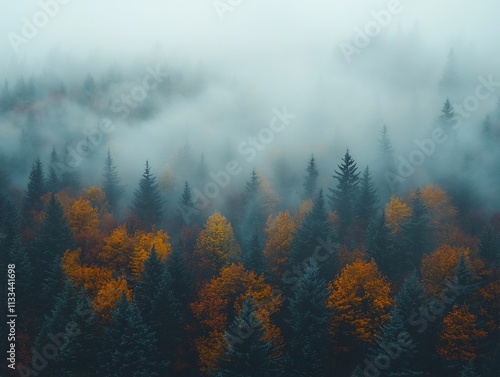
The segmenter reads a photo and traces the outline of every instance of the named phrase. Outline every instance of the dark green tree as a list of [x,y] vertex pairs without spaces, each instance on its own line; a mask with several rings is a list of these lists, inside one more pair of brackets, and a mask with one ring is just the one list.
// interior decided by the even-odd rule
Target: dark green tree
[[103,174],[104,178],[103,186],[102,187],[107,199],[109,205],[111,210],[115,213],[118,209],[118,204],[125,191],[123,186],[120,184],[120,180],[109,149],[108,148],[107,156],[105,161],[104,172]]
[[141,315],[140,311],[135,304],[128,302],[123,293],[111,314],[111,321],[106,330],[103,339],[103,346],[97,356],[99,363],[98,375],[110,377],[158,377],[156,362],[158,351],[154,334],[151,329],[145,322]]
[[14,264],[16,273],[16,283],[15,287],[16,297],[16,305],[18,313],[27,313],[33,303],[32,301],[33,293],[33,269],[26,249],[22,244],[20,236],[17,236],[9,251],[8,256],[9,254],[8,264]]
[[54,146],[50,156],[49,173],[47,184],[47,191],[53,193],[57,193],[61,188],[61,178],[59,172],[61,169],[60,167],[61,163],[58,156]]
[[332,210],[336,212],[338,217],[339,229],[338,233],[339,241],[344,241],[348,227],[353,223],[355,216],[355,204],[358,196],[359,174],[357,165],[347,150],[341,164],[337,166],[339,170],[335,170],[333,177],[338,182],[335,188],[329,188],[330,194],[329,199]]
[[482,259],[487,262],[495,264],[500,264],[500,243],[498,238],[495,233],[494,229],[490,226],[487,226],[482,232],[480,239],[479,248],[479,253]]
[[314,155],[311,155],[306,168],[306,175],[304,178],[303,188],[304,187],[303,199],[311,199],[316,196],[317,182],[319,173]]
[[156,181],[156,176],[152,175],[148,160],[146,163],[145,169],[139,184],[139,188],[135,191],[132,209],[137,216],[144,230],[149,230],[161,221],[163,210],[163,203],[158,184]]
[[326,375],[329,354],[328,350],[329,344],[328,324],[331,313],[326,304],[329,294],[325,279],[320,279],[318,265],[314,262],[307,267],[304,274],[299,281],[293,297],[290,299],[289,308],[291,315],[289,322],[293,332],[290,344],[289,360],[290,364],[290,375],[300,377],[318,377]]
[[377,191],[372,181],[371,175],[368,166],[367,166],[364,171],[363,175],[360,181],[359,196],[356,203],[356,215],[361,226],[364,230],[374,217],[377,211],[378,199]]
[[23,207],[25,213],[29,213],[31,211],[41,211],[43,208],[42,197],[46,192],[46,185],[43,167],[41,162],[38,158],[33,164],[29,175],[29,179],[28,183]]
[[196,223],[200,220],[199,215],[200,211],[196,208],[193,200],[193,196],[191,187],[187,181],[185,181],[182,194],[179,200],[178,213],[178,223],[180,224],[179,228],[181,228],[185,225],[192,225],[192,223]]
[[139,281],[136,286],[134,293],[134,300],[141,311],[143,317],[147,320],[151,319],[152,308],[162,279],[162,273],[164,269],[164,264],[160,261],[154,245],[148,257],[144,263],[144,271],[141,276]]
[[385,213],[382,213],[374,218],[368,227],[366,238],[366,247],[368,255],[376,261],[378,267],[383,274],[388,277],[394,277],[398,275],[401,268],[405,263],[403,251],[397,248],[395,237],[387,226],[386,223]]
[[243,262],[247,270],[251,270],[258,274],[263,273],[265,268],[265,263],[263,254],[263,250],[264,246],[261,233],[258,229],[254,229],[250,240],[246,246],[243,257]]
[[278,350],[271,342],[264,340],[265,330],[262,324],[255,316],[256,308],[253,300],[250,296],[243,304],[241,312],[233,321],[225,335],[226,342],[225,355],[218,362],[219,369],[215,375],[218,377],[276,377],[283,375],[283,362],[281,357],[277,356]]
[[69,227],[61,205],[53,195],[52,195],[47,208],[44,219],[41,225],[40,230],[35,239],[33,247],[32,264],[35,268],[35,281],[42,283],[54,266],[60,264],[60,260],[65,251],[74,249],[73,235]]
[[481,377],[476,368],[473,362],[474,361],[469,361],[462,369],[460,377]]

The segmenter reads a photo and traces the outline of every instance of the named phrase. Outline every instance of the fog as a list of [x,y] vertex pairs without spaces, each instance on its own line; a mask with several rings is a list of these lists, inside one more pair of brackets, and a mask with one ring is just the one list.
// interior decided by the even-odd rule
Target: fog
[[[53,146],[62,157],[65,148],[78,151],[78,143],[94,137],[90,152],[73,159],[67,167],[81,170],[83,186],[99,184],[106,151],[110,150],[129,194],[135,189],[147,159],[158,176],[172,207],[185,179],[194,177],[203,152],[210,172],[224,171],[228,162],[235,159],[243,169],[230,185],[240,193],[253,168],[261,173],[288,204],[297,205],[300,196],[295,192],[284,198],[286,178],[300,189],[308,157],[314,153],[318,160],[321,187],[333,186],[332,175],[348,147],[361,170],[367,165],[381,175],[377,144],[382,127],[387,124],[397,164],[418,149],[414,141],[429,138],[433,128],[438,127],[442,106],[448,97],[456,111],[468,96],[478,97],[478,105],[461,117],[456,131],[446,130],[447,141],[437,145],[393,193],[400,193],[430,182],[457,180],[472,188],[490,209],[500,206],[498,201],[499,113],[497,109],[498,85],[484,90],[479,98],[475,89],[490,77],[500,79],[498,43],[500,28],[497,18],[499,2],[433,1],[300,1],[217,1],[205,0],[175,1],[85,0],[3,3],[0,26],[0,80],[7,80],[12,91],[21,77],[34,82],[36,92],[29,105],[0,112],[0,154],[13,187],[25,188],[30,165],[38,156],[46,166]],[[276,111],[293,115],[282,131],[271,133],[272,140],[249,152],[249,137],[256,137],[276,116]],[[188,144],[192,152],[191,172],[179,168],[179,150]],[[496,138],[486,145],[480,130],[487,114],[491,120]],[[26,23],[44,23],[42,3],[52,5],[45,25],[26,37]],[[90,74],[96,86],[91,99],[84,99],[83,84]],[[37,133],[37,141],[28,148],[21,142],[23,131]],[[26,130],[30,114],[34,114],[36,126]],[[143,91],[145,76],[156,88]],[[63,82],[66,94],[53,96]],[[203,190],[203,182],[193,182],[193,186]],[[141,99],[125,104],[134,94]],[[371,37],[364,34],[375,23]],[[96,134],[97,128],[108,132]]]

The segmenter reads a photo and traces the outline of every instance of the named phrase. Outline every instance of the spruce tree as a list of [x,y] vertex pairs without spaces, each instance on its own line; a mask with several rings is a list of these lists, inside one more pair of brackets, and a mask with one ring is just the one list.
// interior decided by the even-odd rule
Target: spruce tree
[[97,356],[99,363],[99,375],[110,377],[158,377],[156,362],[158,351],[154,334],[149,326],[145,323],[137,306],[133,303],[129,303],[123,293],[111,314],[111,321],[106,330],[103,339],[103,346]]
[[250,240],[246,246],[243,257],[243,262],[247,270],[251,270],[258,274],[263,273],[265,268],[265,264],[263,252],[263,248],[264,246],[261,234],[259,230],[255,228],[253,232]]
[[500,243],[498,238],[495,233],[494,229],[490,226],[488,226],[483,229],[480,239],[479,248],[479,254],[484,261],[494,264],[500,264]]
[[178,210],[178,223],[180,224],[179,228],[190,225],[198,223],[200,219],[199,214],[200,211],[196,208],[193,200],[193,196],[191,187],[187,181],[185,181],[182,194],[179,200]]
[[339,240],[343,241],[346,235],[347,229],[353,222],[355,214],[355,204],[358,196],[359,172],[356,164],[347,150],[341,164],[337,166],[339,170],[335,170],[335,175],[332,177],[338,181],[335,189],[329,188],[330,193],[329,198],[331,208],[337,213],[339,225]]
[[359,195],[358,199],[356,203],[356,215],[363,229],[365,229],[374,217],[377,211],[378,199],[376,190],[372,181],[371,175],[368,166],[367,166],[364,171],[363,175],[360,181],[360,186]]
[[265,207],[262,190],[260,186],[261,184],[261,180],[254,169],[251,174],[250,180],[246,182],[244,191],[241,196],[241,199],[243,206],[241,213],[240,225],[237,233],[240,237],[243,244],[247,243],[251,240],[252,234],[248,229],[257,229],[261,230],[264,228],[266,219],[265,211]]
[[156,181],[156,177],[152,174],[148,161],[146,161],[145,169],[139,184],[139,188],[135,191],[132,209],[137,216],[144,230],[151,230],[152,227],[161,221],[163,210],[163,203],[158,184]]
[[40,282],[45,279],[54,264],[59,264],[61,258],[65,251],[74,249],[73,236],[68,224],[62,208],[56,198],[52,195],[47,208],[44,219],[41,225],[40,230],[34,241],[32,260],[33,266],[36,266],[35,281]]
[[16,291],[16,299],[17,311],[20,313],[24,313],[28,312],[29,307],[33,304],[32,300],[33,294],[33,270],[26,248],[23,247],[21,237],[17,236],[8,253],[9,258],[8,260],[8,264],[14,264],[16,273],[16,283],[15,287]]
[[441,124],[445,129],[445,131],[449,131],[450,128],[456,123],[456,119],[453,106],[451,104],[448,98],[447,98],[445,102],[441,111],[441,114],[439,118]]
[[313,199],[316,195],[317,181],[319,174],[316,163],[315,155],[311,155],[306,168],[306,175],[304,178],[303,188],[304,187],[303,199]]
[[49,174],[47,184],[47,191],[54,194],[58,192],[61,188],[61,178],[58,172],[60,170],[60,166],[61,162],[60,161],[57,153],[54,146],[50,155]]
[[[219,369],[214,375],[218,377],[278,377],[283,375],[283,365],[282,358],[278,356],[278,349],[272,342],[264,339],[265,331],[262,322],[256,318],[256,308],[253,300],[250,296],[243,304],[241,312],[233,321],[225,335],[226,343],[224,356],[218,360]],[[237,338],[237,341],[230,341]],[[240,336],[243,332],[245,336]]]
[[124,193],[124,187],[120,184],[120,180],[109,149],[108,148],[107,156],[105,162],[104,170],[103,177],[104,175],[103,190],[104,192],[111,210],[115,213],[118,209],[119,200],[120,200]]
[[45,178],[42,164],[38,158],[33,164],[29,176],[29,181],[27,187],[26,194],[24,202],[24,207],[25,213],[32,211],[41,211],[43,207],[42,202],[42,196],[46,193]]
[[394,277],[398,275],[403,264],[405,263],[403,251],[397,248],[395,236],[387,226],[386,223],[385,213],[381,212],[368,226],[366,238],[366,247],[368,255],[375,260],[381,272],[388,277]]
[[164,264],[160,261],[154,245],[148,257],[144,263],[144,271],[142,274],[134,292],[134,299],[143,316],[146,320],[150,320],[153,304],[159,288],[162,277],[162,273],[164,269]]
[[172,288],[174,296],[178,299],[185,316],[190,315],[190,310],[188,309],[189,303],[193,302],[194,296],[194,281],[185,256],[182,252],[180,248],[175,248],[165,262],[165,268],[172,280]]
[[329,293],[325,280],[319,277],[319,269],[317,263],[311,263],[306,269],[304,274],[300,279],[293,296],[290,300],[289,308],[291,315],[289,322],[293,332],[290,344],[289,358],[290,362],[290,372],[292,376],[303,377],[318,377],[326,375],[328,360],[328,349],[329,345],[328,322],[331,314],[326,305]]

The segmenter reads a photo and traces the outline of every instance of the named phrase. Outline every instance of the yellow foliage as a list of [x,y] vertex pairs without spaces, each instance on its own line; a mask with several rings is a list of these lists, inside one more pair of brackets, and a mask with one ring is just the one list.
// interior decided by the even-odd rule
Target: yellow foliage
[[239,247],[234,237],[233,230],[231,225],[224,216],[217,212],[208,218],[204,228],[201,232],[198,238],[194,253],[194,261],[198,276],[204,281],[219,273],[220,270],[231,263],[239,261],[241,252]]
[[77,199],[68,211],[67,216],[68,224],[76,239],[80,235],[84,235],[92,233],[98,231],[99,223],[98,213],[96,208],[92,207],[89,201],[84,199]]
[[390,285],[380,272],[374,260],[369,262],[358,260],[344,268],[334,281],[329,284],[330,294],[327,305],[333,312],[331,323],[331,330],[337,349],[345,351],[352,350],[354,340],[363,344],[373,344],[380,329],[389,319],[392,302]]
[[157,230],[159,231],[146,233],[140,231],[135,234],[132,241],[133,242],[134,252],[130,265],[132,271],[135,277],[138,279],[144,270],[144,261],[148,258],[151,251],[154,246],[158,256],[161,261],[164,262],[172,249],[171,245],[169,241],[169,236],[161,230]]
[[82,194],[82,198],[88,201],[94,207],[98,208],[99,212],[103,207],[105,207],[107,203],[106,197],[104,192],[101,188],[94,186],[93,186],[88,189],[84,190]]
[[387,226],[392,229],[393,233],[398,233],[400,229],[401,225],[405,224],[410,220],[411,212],[411,208],[395,196],[392,196],[389,202],[386,206],[385,210],[386,222]]
[[119,272],[126,275],[130,267],[134,253],[134,244],[126,229],[125,225],[122,225],[114,230],[109,237],[104,238],[104,246],[101,253],[98,255],[100,261],[111,270]]
[[263,251],[270,274],[275,278],[281,278],[285,271],[294,234],[297,228],[296,222],[291,217],[288,211],[279,213],[274,219],[273,216],[269,216],[266,227],[265,232],[267,236],[267,241]]
[[302,223],[305,216],[312,208],[313,204],[313,202],[311,199],[307,199],[301,204],[299,208],[294,215],[294,220],[296,228],[298,229]]
[[440,335],[440,346],[438,346],[438,352],[443,359],[450,361],[470,361],[476,358],[476,353],[479,348],[479,342],[488,335],[486,331],[482,330],[477,327],[477,316],[471,313],[467,304],[459,307],[455,305],[452,310],[443,320],[444,328]]

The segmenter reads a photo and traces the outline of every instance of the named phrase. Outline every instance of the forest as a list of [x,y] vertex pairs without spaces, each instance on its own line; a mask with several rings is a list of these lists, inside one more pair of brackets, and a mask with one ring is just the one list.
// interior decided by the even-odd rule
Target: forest
[[[428,130],[422,152],[433,139],[440,161],[463,161],[460,175],[453,171],[446,175],[431,162],[422,165],[407,182],[402,180],[389,127],[380,126],[370,166],[361,166],[346,144],[340,159],[320,168],[313,149],[295,175],[281,162],[276,176],[232,166],[232,173],[210,166],[202,152],[179,144],[170,169],[156,170],[165,161],[143,160],[143,171],[124,184],[111,147],[103,141],[87,159],[92,162],[92,174],[81,171],[87,161],[75,167],[71,146],[49,145],[47,134],[65,122],[68,101],[99,113],[106,82],[97,83],[89,73],[80,84],[67,91],[64,84],[37,87],[36,80],[20,77],[11,91],[7,80],[0,99],[2,121],[19,123],[22,131],[17,142],[23,154],[2,155],[0,210],[0,269],[15,275],[15,284],[1,280],[3,302],[15,291],[15,375],[10,365],[2,363],[1,374],[28,376],[219,376],[419,376],[494,377],[500,367],[500,230],[498,152],[500,137],[500,109],[493,110],[474,131],[479,144],[473,153],[461,147],[460,133],[452,130],[459,118],[449,100],[444,100],[434,126]],[[496,201],[488,203],[466,176],[484,170]],[[147,102],[133,110],[137,123],[154,113],[155,105]],[[9,328],[2,326],[2,349],[10,350]],[[179,82],[160,87],[168,96]],[[233,173],[245,176],[229,184]],[[26,183],[19,185],[22,173]]]

